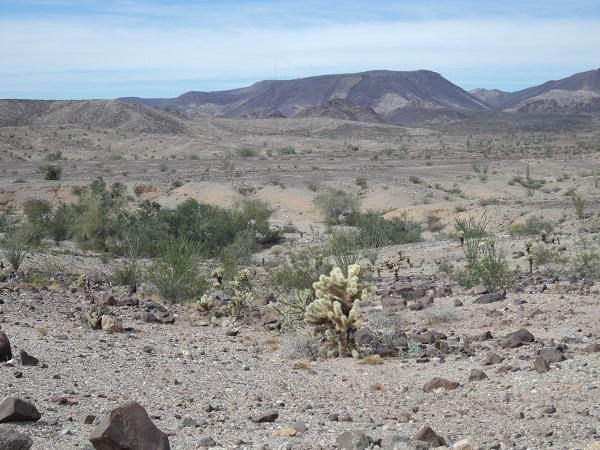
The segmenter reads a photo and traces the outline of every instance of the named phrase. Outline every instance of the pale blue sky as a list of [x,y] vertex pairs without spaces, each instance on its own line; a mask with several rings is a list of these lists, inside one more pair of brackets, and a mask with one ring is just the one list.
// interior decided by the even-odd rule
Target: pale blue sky
[[202,1],[182,0],[163,1],[151,0],[0,0],[0,98],[111,98],[129,95],[151,97],[175,96],[190,90],[213,90],[240,87],[262,79],[284,79],[328,73],[338,73],[380,69],[402,70],[433,69],[463,88],[483,87],[515,90],[575,73],[600,67],[600,4],[598,0],[495,1],[469,0],[346,1],[240,0]]

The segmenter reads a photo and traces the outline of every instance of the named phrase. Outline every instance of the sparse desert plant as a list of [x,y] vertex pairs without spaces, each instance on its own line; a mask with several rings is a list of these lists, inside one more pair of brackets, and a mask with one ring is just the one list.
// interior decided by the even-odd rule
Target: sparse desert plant
[[362,257],[360,235],[358,231],[353,229],[346,230],[336,229],[332,229],[329,236],[326,247],[327,253],[332,256],[335,264],[339,267],[349,267],[359,262]]
[[527,236],[538,235],[544,232],[548,234],[552,232],[554,228],[554,224],[552,222],[544,220],[544,218],[540,216],[530,216],[525,222],[521,223],[514,223],[510,225],[507,231],[511,235],[523,236]]
[[456,217],[455,220],[454,227],[456,235],[460,237],[467,264],[471,264],[475,262],[479,253],[480,244],[484,239],[487,234],[487,226],[489,222],[487,218],[487,211],[484,211],[479,219],[475,219],[474,217],[462,218]]
[[237,154],[241,157],[244,158],[257,157],[260,153],[256,150],[248,147],[244,147],[237,150]]
[[580,277],[592,280],[596,280],[600,279],[600,251],[594,245],[585,244],[578,248],[570,263],[570,272],[576,274]]
[[0,242],[0,252],[5,260],[9,263],[14,270],[18,270],[27,254],[29,249],[27,241],[28,240],[26,234],[22,228],[14,228],[8,232]]
[[158,245],[158,259],[152,263],[147,274],[148,279],[155,285],[162,297],[172,302],[179,302],[194,299],[201,295],[207,282],[197,274],[197,266],[201,252],[198,244],[186,238],[180,238],[162,241]]
[[304,318],[307,306],[313,302],[314,298],[311,289],[307,289],[303,290],[294,290],[290,295],[281,298],[276,302],[270,304],[269,307],[280,316],[279,327],[283,330],[301,322]]
[[59,243],[70,237],[70,227],[73,220],[73,209],[65,203],[61,203],[55,210],[48,226],[48,231],[50,236],[58,246]]
[[437,232],[441,231],[444,227],[440,217],[432,213],[427,214],[427,215],[425,219],[427,227],[431,232]]
[[580,194],[576,194],[572,196],[572,201],[575,209],[576,217],[579,219],[583,219],[585,216],[585,201],[584,197]]
[[346,224],[352,224],[358,214],[359,206],[359,201],[357,197],[345,190],[329,188],[315,197],[315,203],[323,213],[325,218],[328,223],[333,225],[345,223]]
[[358,357],[359,353],[354,341],[354,332],[361,326],[360,317],[360,302],[366,300],[370,294],[370,288],[363,286],[359,283],[360,265],[351,265],[347,270],[347,278],[339,267],[332,269],[329,276],[321,275],[319,281],[315,282],[313,286],[316,298],[311,304],[307,306],[304,318],[305,323],[311,327],[313,334],[320,336],[325,351],[328,356],[349,356]]
[[318,279],[320,275],[330,273],[332,266],[326,261],[325,254],[325,250],[319,246],[305,249],[299,249],[292,251],[286,256],[281,256],[274,259],[272,264],[272,268],[268,273],[268,281],[272,289],[285,295],[295,290],[299,291],[312,290],[313,280]]
[[361,188],[362,190],[367,189],[368,185],[368,182],[366,177],[364,177],[360,176],[362,177],[357,177],[355,180],[355,184]]
[[303,358],[310,359],[316,359],[321,353],[321,342],[318,336],[310,334],[303,330],[299,330],[294,334],[288,335],[284,341],[282,351],[288,358],[295,359]]
[[41,168],[41,170],[44,174],[44,178],[47,180],[60,180],[62,173],[62,167],[61,167],[57,165],[46,165]]
[[139,263],[139,259],[141,244],[141,236],[131,233],[127,233],[121,243],[125,257],[125,261],[114,271],[114,279],[117,285],[126,286],[134,286],[139,280],[140,272]]

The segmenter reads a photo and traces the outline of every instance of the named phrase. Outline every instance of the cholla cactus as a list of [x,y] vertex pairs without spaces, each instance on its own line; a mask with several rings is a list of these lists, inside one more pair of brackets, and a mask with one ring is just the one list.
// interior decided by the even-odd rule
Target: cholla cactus
[[87,285],[88,281],[88,277],[84,274],[80,274],[77,281],[77,286],[80,288],[85,288]]
[[222,286],[223,282],[224,272],[225,272],[224,267],[220,266],[216,268],[211,272],[210,276],[216,279],[217,281],[216,285],[217,284],[218,286]]
[[88,328],[95,329],[99,329],[101,326],[101,322],[102,316],[108,314],[109,310],[103,306],[90,306],[83,311],[80,316],[80,321],[83,326]]
[[524,246],[527,254],[530,255],[532,250],[533,243],[529,240],[527,240],[524,242]]
[[233,293],[230,300],[227,305],[226,311],[229,316],[239,316],[243,307],[252,303],[254,298],[250,281],[251,274],[247,268],[242,270],[238,271],[230,285],[233,290]]
[[215,306],[215,302],[213,298],[211,296],[204,294],[197,303],[197,307],[202,310],[207,312],[212,310]]
[[371,290],[367,288],[360,289],[358,276],[360,272],[360,266],[355,264],[348,267],[348,277],[344,277],[341,269],[337,267],[332,270],[329,276],[321,275],[319,281],[313,284],[316,296],[316,300],[307,306],[304,318],[305,323],[313,327],[313,334],[322,336],[327,354],[331,356],[349,356],[358,357],[358,351],[352,337],[353,332],[361,326],[359,318],[360,314],[360,301],[367,299]]

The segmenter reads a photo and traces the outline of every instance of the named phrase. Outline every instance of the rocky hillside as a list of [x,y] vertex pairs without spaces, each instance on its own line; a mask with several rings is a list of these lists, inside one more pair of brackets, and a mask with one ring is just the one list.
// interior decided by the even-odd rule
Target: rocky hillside
[[[352,74],[318,76],[292,80],[262,81],[246,88],[219,92],[189,92],[173,99],[123,98],[127,101],[176,111],[190,117],[212,115],[231,117],[305,117],[310,115],[347,118],[358,114],[359,121],[365,115],[371,120],[383,120],[398,115],[401,109],[415,109],[430,111],[441,109],[483,111],[491,109],[488,105],[435,72],[421,70],[417,71],[374,71]],[[373,115],[368,109],[372,110],[377,116]]]
[[79,128],[98,128],[137,132],[164,134],[184,133],[186,127],[186,118],[179,115],[158,109],[117,100],[86,100],[64,101],[26,100],[0,100],[0,126],[67,126]]

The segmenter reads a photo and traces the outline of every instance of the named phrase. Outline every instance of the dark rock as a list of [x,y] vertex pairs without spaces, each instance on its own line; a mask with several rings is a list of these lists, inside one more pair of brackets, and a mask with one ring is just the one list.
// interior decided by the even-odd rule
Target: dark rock
[[107,293],[101,293],[96,299],[96,301],[97,305],[102,306],[117,306],[118,303],[116,299],[111,295]]
[[469,342],[481,342],[493,339],[493,337],[491,331],[487,331],[485,332],[477,335],[469,336],[468,339]]
[[31,448],[33,444],[32,439],[26,435],[10,430],[0,430],[0,450],[27,450]]
[[98,426],[92,430],[89,439],[95,449],[100,450],[170,450],[169,437],[156,427],[143,407],[138,402],[132,402],[116,408],[107,413]]
[[547,405],[549,406],[544,407],[543,412],[545,414],[550,415],[556,413],[556,409],[555,406],[551,405]]
[[566,345],[556,345],[550,347],[544,348],[538,351],[538,355],[542,358],[549,363],[554,362],[552,363],[557,363],[562,361],[566,359],[566,357],[564,353],[566,349]]
[[431,428],[429,426],[425,426],[412,438],[416,441],[421,441],[426,442],[432,447],[440,447],[446,445],[446,441]]
[[504,359],[502,356],[496,353],[489,353],[486,357],[486,358],[484,362],[484,366],[486,366],[500,364]]
[[378,344],[378,338],[373,330],[367,327],[363,327],[359,329],[354,333],[354,341],[359,347],[366,348],[372,348]]
[[336,440],[336,444],[338,448],[345,450],[364,450],[368,448],[370,444],[369,438],[362,432],[358,431],[347,431],[337,436]]
[[92,425],[95,421],[97,416],[89,414],[84,417],[83,423],[87,425]]
[[520,298],[518,298],[514,300],[513,303],[514,304],[518,306],[518,305],[522,305],[527,303],[528,302]]
[[175,320],[174,316],[165,311],[154,311],[153,313],[157,320],[157,322],[159,322],[163,324],[172,324],[176,321]]
[[510,333],[500,340],[500,346],[503,348],[512,348],[519,347],[527,343],[533,342],[536,338],[530,332],[523,328],[519,330],[511,333]]
[[12,359],[12,352],[10,342],[6,334],[2,331],[0,331],[0,362],[8,361]]
[[459,299],[454,299],[454,306],[457,307],[461,307],[463,306],[463,302]]
[[434,390],[442,388],[446,390],[453,390],[459,387],[460,383],[443,378],[439,377],[435,377],[423,385],[423,392],[430,392]]
[[539,356],[535,359],[534,364],[534,368],[538,373],[542,373],[546,372],[550,370],[550,366],[548,362],[543,357]]
[[435,331],[428,331],[423,333],[412,335],[409,337],[410,339],[423,344],[432,344],[440,340],[447,339],[447,337],[445,334]]
[[[583,350],[585,352],[591,353],[595,353],[600,352],[600,343],[590,343],[592,344],[588,344]],[[1,342],[1,338],[0,340]],[[1,361],[1,357],[0,359]]]
[[479,381],[480,381],[488,378],[486,374],[482,370],[476,369],[472,369],[469,378],[468,382]]
[[491,293],[487,293],[480,296],[472,303],[476,304],[487,304],[496,302],[501,301],[506,299],[506,291],[498,291],[500,292]]
[[15,397],[6,397],[0,404],[0,423],[12,422],[35,421],[40,420],[41,415],[35,406],[30,403]]
[[251,418],[251,421],[255,423],[267,423],[274,422],[278,417],[278,412],[274,410],[268,410],[264,412],[256,415]]
[[39,364],[39,360],[26,352],[25,350],[21,349],[20,352],[20,357],[22,365],[27,366],[36,366]]
[[117,306],[138,306],[139,302],[140,301],[136,298],[132,297],[126,297],[122,299],[117,301]]

